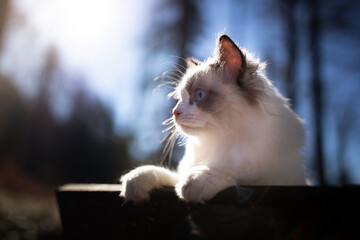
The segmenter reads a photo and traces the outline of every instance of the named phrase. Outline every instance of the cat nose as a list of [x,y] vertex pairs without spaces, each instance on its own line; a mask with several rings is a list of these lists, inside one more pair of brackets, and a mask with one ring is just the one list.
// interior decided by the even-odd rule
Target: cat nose
[[182,112],[178,110],[174,110],[173,113],[174,117],[177,118],[181,113]]

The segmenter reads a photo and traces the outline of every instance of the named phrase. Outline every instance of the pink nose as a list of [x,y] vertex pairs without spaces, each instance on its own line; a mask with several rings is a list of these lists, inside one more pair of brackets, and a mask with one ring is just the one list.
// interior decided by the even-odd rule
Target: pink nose
[[174,110],[173,113],[174,117],[176,118],[182,113],[178,110]]

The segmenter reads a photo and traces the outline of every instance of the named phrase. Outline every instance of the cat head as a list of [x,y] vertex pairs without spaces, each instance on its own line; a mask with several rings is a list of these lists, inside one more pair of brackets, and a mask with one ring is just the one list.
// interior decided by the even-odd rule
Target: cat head
[[245,115],[246,109],[257,106],[263,93],[263,82],[261,70],[265,67],[258,60],[254,60],[244,49],[240,49],[228,36],[223,35],[218,38],[213,57],[210,58],[204,62],[191,58],[187,59],[187,70],[176,86],[174,91],[171,95],[178,101],[173,110],[173,115],[172,119],[177,129],[186,134],[196,136],[216,129],[220,129],[224,122],[224,118],[228,117],[235,112],[243,111]]

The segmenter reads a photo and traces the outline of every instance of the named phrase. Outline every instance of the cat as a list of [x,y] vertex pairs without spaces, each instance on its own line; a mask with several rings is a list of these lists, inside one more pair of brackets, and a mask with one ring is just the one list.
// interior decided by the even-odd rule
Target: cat
[[259,61],[244,49],[240,48],[226,35],[218,37],[213,57],[203,62],[191,58],[187,59],[188,68],[183,76],[178,82],[172,95],[178,102],[173,110],[173,116],[169,119],[175,127],[174,136],[180,133],[186,135],[185,153],[178,166],[177,171],[173,171],[159,166],[148,165],[139,167],[122,176],[121,180],[122,186],[120,196],[132,201],[137,202],[149,198],[149,194],[152,189],[164,186],[174,186],[178,197],[186,201],[197,202],[203,202],[212,198],[221,191],[229,187],[237,185],[305,185],[302,151],[304,143],[305,133],[303,121],[291,110],[288,100],[281,95],[264,73],[266,64]]

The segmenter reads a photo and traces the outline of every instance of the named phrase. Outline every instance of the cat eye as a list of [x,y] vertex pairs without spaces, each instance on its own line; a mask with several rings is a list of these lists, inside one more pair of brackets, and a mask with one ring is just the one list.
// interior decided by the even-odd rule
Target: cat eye
[[200,102],[204,99],[206,95],[206,91],[201,89],[197,89],[195,93],[195,100],[196,102]]

